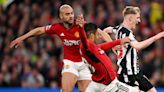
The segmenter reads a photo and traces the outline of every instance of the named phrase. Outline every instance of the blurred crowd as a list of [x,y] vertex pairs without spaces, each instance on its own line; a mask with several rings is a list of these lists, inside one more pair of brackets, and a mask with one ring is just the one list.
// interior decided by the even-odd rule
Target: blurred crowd
[[[108,26],[114,26],[119,25],[122,21],[122,16],[121,12],[125,6],[130,5],[139,6],[141,10],[141,23],[137,27],[137,29],[133,31],[138,41],[144,40],[164,30],[164,0],[13,0],[9,5],[5,6],[1,2],[0,9],[0,87],[49,87],[53,88],[60,87],[60,83],[62,66],[63,51],[62,44],[59,38],[56,36],[51,37],[46,34],[38,37],[34,37],[27,40],[23,42],[21,46],[15,49],[10,49],[9,45],[12,40],[26,33],[32,29],[36,27],[43,26],[59,22],[58,13],[58,9],[61,5],[66,3],[71,5],[74,9],[76,15],[83,13],[85,18],[87,22],[94,22],[102,29]],[[147,48],[139,52],[139,58],[143,72],[150,80],[152,83],[158,87],[164,87],[164,39],[160,39]],[[115,64],[116,61],[116,56],[110,51],[109,55],[112,59]],[[114,63],[115,68],[117,67]]]

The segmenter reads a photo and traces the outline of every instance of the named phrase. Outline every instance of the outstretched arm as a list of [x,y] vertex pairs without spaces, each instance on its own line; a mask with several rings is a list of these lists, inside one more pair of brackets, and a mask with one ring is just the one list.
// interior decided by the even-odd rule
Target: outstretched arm
[[161,32],[156,35],[146,40],[140,42],[136,41],[133,42],[133,40],[130,44],[131,46],[136,49],[139,50],[143,49],[147,47],[154,42],[159,39],[163,37],[164,37],[164,32]]
[[33,36],[37,36],[42,34],[45,33],[44,28],[45,27],[40,27],[36,28],[21,36],[14,40],[10,43],[10,48],[11,48],[15,47],[16,48],[26,39]]
[[119,40],[115,40],[111,42],[107,42],[99,45],[101,49],[106,50],[108,50],[117,45],[122,45],[126,43],[129,43],[130,41],[131,40],[127,37],[124,38]]
[[[98,29],[98,32],[103,40],[107,42],[111,42],[112,40],[110,36],[111,35],[108,35],[109,30],[111,34],[112,32],[112,27],[107,27],[109,28],[105,28],[103,31],[100,29]],[[118,50],[114,47],[112,47],[112,51],[117,55],[117,54],[116,50]]]

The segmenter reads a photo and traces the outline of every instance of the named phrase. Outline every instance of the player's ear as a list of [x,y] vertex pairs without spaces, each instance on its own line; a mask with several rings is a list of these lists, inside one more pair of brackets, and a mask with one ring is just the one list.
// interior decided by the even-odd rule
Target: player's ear
[[131,15],[129,15],[129,19],[128,17],[129,21],[131,21],[133,20],[133,16]]
[[60,19],[63,19],[63,17],[61,13],[59,15]]

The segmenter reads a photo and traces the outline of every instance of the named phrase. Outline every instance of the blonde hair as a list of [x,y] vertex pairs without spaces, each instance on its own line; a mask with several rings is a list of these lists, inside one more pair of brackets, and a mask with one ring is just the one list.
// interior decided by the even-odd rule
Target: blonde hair
[[129,14],[135,14],[140,13],[140,11],[139,7],[130,6],[126,6],[123,11],[122,13],[124,17]]
[[69,8],[73,9],[72,8],[70,5],[66,4],[65,4],[61,6],[60,6],[59,10],[60,14],[64,9]]

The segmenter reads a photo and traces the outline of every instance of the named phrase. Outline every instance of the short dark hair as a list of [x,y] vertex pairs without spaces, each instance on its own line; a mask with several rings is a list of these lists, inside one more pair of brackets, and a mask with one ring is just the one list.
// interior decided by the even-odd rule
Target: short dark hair
[[98,28],[96,24],[92,23],[87,23],[84,25],[84,29],[86,33],[86,34],[88,38],[91,33],[95,34],[97,30],[97,28]]

